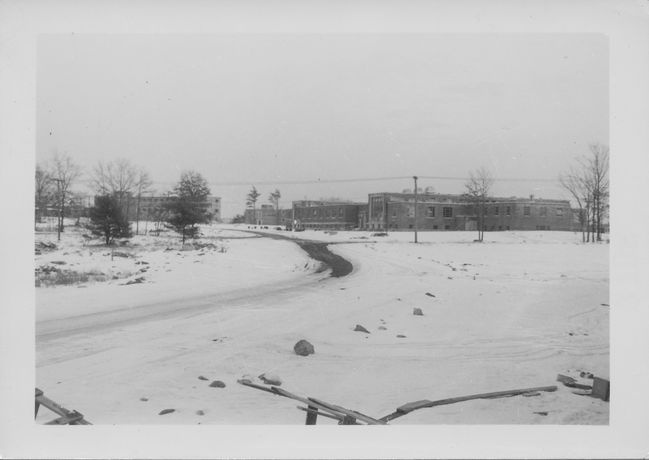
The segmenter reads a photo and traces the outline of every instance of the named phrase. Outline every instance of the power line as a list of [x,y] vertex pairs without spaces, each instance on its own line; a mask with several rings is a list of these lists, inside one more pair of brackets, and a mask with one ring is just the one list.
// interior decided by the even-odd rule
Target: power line
[[[541,182],[556,183],[558,179],[536,178],[505,178],[495,177],[493,181],[497,182],[501,181],[506,182]],[[440,180],[466,180],[470,178],[464,177],[459,177],[437,176],[417,176],[420,178]]]
[[[361,178],[337,179],[321,179],[284,181],[273,181],[269,180],[259,181],[244,181],[222,182],[208,182],[212,186],[234,186],[267,185],[300,185],[323,184],[331,183],[370,182],[394,180],[410,180],[413,176],[391,176],[389,177]],[[495,178],[496,182],[500,181],[505,182],[540,182],[553,183],[558,181],[555,179],[537,178]],[[439,176],[417,176],[422,179],[444,180],[459,181],[464,181],[468,179],[467,177]],[[175,182],[156,181],[157,184],[175,184]]]

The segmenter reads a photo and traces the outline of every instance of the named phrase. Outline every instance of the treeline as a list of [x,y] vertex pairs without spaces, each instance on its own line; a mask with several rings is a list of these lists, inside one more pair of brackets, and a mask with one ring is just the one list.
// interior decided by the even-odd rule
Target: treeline
[[[119,159],[108,162],[98,162],[86,178],[86,182],[95,193],[93,203],[89,210],[89,222],[84,225],[95,235],[102,237],[108,246],[116,238],[132,236],[131,222],[129,218],[135,208],[135,233],[139,234],[139,224],[142,216],[141,209],[142,196],[153,191],[151,187],[153,183],[148,172],[125,159]],[[40,223],[47,210],[56,209],[58,233],[64,231],[63,220],[68,208],[79,201],[79,195],[71,190],[82,178],[82,168],[68,155],[55,154],[50,161],[36,164],[35,177],[35,220]],[[155,214],[156,219],[180,234],[184,243],[186,239],[197,235],[199,230],[198,224],[209,222],[212,218],[207,205],[208,198],[211,192],[207,182],[201,174],[194,171],[187,171],[182,173],[179,181],[169,194],[171,198],[161,205]]]

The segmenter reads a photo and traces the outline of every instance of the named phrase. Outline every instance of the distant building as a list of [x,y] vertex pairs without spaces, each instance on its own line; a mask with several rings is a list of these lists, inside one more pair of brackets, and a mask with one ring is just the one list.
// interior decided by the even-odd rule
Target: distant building
[[[170,193],[169,195],[147,196],[141,196],[139,202],[139,220],[157,220],[166,210],[167,205],[178,198]],[[221,197],[208,196],[203,204],[204,209],[212,216],[212,221],[221,222]],[[137,214],[138,201],[137,197],[130,196],[128,202],[128,211],[129,220],[134,220],[138,217]]]
[[245,219],[245,223],[252,225],[280,225],[278,217],[276,210],[273,205],[267,204],[261,204],[258,208],[252,209],[246,209],[244,215]]
[[[477,208],[464,195],[452,194],[438,194],[428,190],[417,194],[417,212],[415,213],[415,193],[396,193],[386,192],[369,194],[367,203],[306,200],[293,201],[291,209],[275,210],[272,205],[261,205],[258,209],[245,211],[245,222],[254,225],[279,225],[287,228],[348,230],[355,229],[374,231],[406,231],[414,229],[416,216],[418,231],[472,231],[478,228]],[[493,197],[487,200],[484,227],[484,231],[529,230],[552,230],[575,231],[575,215],[568,200],[553,200],[537,198]]]
[[[488,198],[486,205],[485,231],[514,230],[562,230],[569,231],[573,229],[573,216],[568,200],[551,200],[532,198],[494,198]],[[477,210],[464,195],[423,194],[417,195],[417,229],[422,230],[478,230]],[[368,198],[367,230],[412,230],[415,225],[415,197],[413,193],[372,193]]]
[[302,200],[293,202],[293,214],[294,224],[296,228],[314,229],[330,229],[349,230],[359,228],[359,212],[365,205],[364,203],[330,202]]

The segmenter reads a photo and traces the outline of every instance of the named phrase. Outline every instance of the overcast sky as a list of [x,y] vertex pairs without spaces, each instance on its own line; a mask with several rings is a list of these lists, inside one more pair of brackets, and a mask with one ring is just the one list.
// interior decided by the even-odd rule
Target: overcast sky
[[[246,192],[255,183],[265,203],[269,192],[277,187],[283,192],[282,205],[303,198],[337,197],[365,201],[371,191],[400,191],[413,185],[409,179],[290,185],[286,182],[421,176],[466,177],[471,169],[486,165],[499,179],[539,179],[535,181],[499,181],[494,188],[494,194],[559,198],[566,196],[552,181],[594,142],[608,144],[608,44],[605,35],[463,35],[459,34],[421,35],[70,35],[42,36],[39,42],[37,86],[37,161],[47,160],[54,151],[70,154],[88,174],[97,161],[126,158],[149,171],[159,192],[168,191],[184,169],[199,170],[211,184],[213,194],[222,197],[225,218],[244,211]],[[444,193],[462,193],[462,180],[421,179],[420,185]]]

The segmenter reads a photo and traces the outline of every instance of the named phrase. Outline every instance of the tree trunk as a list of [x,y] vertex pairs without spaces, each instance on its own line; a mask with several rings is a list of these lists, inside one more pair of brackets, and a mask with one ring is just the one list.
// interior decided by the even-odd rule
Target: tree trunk
[[64,224],[65,206],[64,201],[62,201],[60,210],[59,227],[61,233],[65,232],[64,231]]
[[140,209],[140,200],[141,196],[142,195],[138,194],[136,206],[136,235],[139,235],[139,227]]

